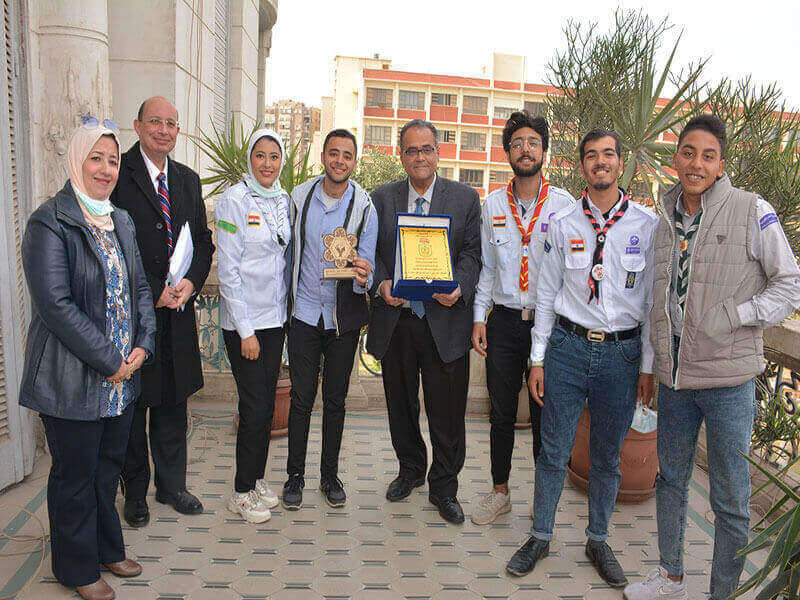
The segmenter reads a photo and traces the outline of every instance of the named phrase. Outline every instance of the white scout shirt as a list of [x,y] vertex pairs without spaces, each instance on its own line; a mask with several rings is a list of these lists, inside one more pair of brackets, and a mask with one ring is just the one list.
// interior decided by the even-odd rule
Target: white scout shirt
[[[217,253],[221,300],[220,307],[220,325],[223,329],[236,330],[242,339],[252,336],[256,330],[283,326],[287,316],[287,294],[286,249],[290,240],[284,240],[284,245],[280,244],[270,230],[267,220],[256,202],[257,197],[243,182],[227,189],[217,201],[215,211],[217,234]],[[275,209],[283,211],[289,219],[289,196],[285,195],[278,199]],[[263,203],[276,203],[274,199],[258,199]]]
[[[600,283],[600,299],[589,302],[590,289],[588,284],[597,235],[583,209],[582,203],[578,201],[572,206],[556,214],[550,221],[544,256],[537,281],[536,315],[532,336],[531,362],[543,361],[548,340],[557,314],[588,329],[610,332],[625,331],[641,325],[641,373],[652,373],[654,355],[649,333],[653,283],[653,246],[658,217],[653,211],[632,200],[626,212],[607,232],[603,253],[605,276]],[[601,212],[589,199],[589,208],[602,229],[606,221]],[[615,214],[622,202],[621,198],[608,214]]]
[[[537,278],[542,260],[550,219],[558,212],[574,204],[574,199],[563,189],[550,185],[548,195],[542,207],[528,247],[528,264],[529,286],[527,291],[523,292],[519,288],[520,269],[522,254],[522,235],[510,210],[506,186],[494,191],[487,196],[482,208],[481,239],[482,265],[474,301],[474,322],[484,322],[488,311],[494,305],[502,305],[513,309],[534,308],[536,301]],[[526,230],[533,216],[537,198],[519,219]]]

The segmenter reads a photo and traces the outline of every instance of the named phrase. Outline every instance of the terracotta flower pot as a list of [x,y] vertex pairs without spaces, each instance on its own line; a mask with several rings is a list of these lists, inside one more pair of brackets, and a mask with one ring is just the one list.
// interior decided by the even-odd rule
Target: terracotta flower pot
[[[620,455],[621,482],[616,501],[622,503],[639,503],[651,498],[655,493],[655,481],[658,470],[657,441],[657,430],[646,434],[630,429],[624,441]],[[589,455],[590,419],[588,410],[585,406],[579,421],[575,441],[570,461],[567,468],[570,479],[574,485],[586,491],[588,487],[589,472],[591,464]]]
[[273,417],[271,429],[271,438],[281,437],[288,433],[288,425],[290,402],[291,381],[288,377],[279,379],[277,383]]

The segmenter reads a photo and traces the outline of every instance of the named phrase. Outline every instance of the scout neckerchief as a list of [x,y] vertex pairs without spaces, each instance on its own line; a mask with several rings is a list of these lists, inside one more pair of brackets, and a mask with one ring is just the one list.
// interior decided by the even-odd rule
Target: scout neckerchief
[[683,216],[676,208],[675,215],[676,230],[680,240],[678,272],[676,291],[679,308],[683,313],[688,289],[688,275],[691,258],[689,250],[689,243],[693,238],[699,227],[702,214],[702,206],[694,216],[690,226],[686,230],[683,221]]
[[538,197],[531,220],[526,231],[523,225],[517,209],[513,189],[513,185],[516,178],[512,178],[507,187],[507,194],[510,210],[522,237],[522,255],[519,282],[519,288],[523,293],[529,289],[529,271],[528,264],[529,244],[542,207],[548,197],[549,187],[548,181],[542,176],[542,183]]
[[627,209],[629,204],[629,200],[627,195],[622,189],[623,201],[620,207],[612,217],[607,220],[602,230],[590,209],[588,203],[588,190],[584,189],[582,196],[582,204],[584,212],[588,217],[592,226],[597,234],[596,243],[588,284],[590,288],[590,294],[587,304],[593,299],[599,304],[600,286],[600,282],[605,276],[605,267],[602,265],[604,245],[607,238],[607,233],[612,226],[623,216]]

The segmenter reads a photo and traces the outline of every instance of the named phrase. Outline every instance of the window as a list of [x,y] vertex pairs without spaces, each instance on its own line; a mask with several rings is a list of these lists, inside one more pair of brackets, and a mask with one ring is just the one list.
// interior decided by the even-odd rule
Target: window
[[388,89],[374,88],[367,88],[366,93],[366,106],[370,107],[385,108],[392,108],[392,90]]
[[459,181],[474,188],[483,188],[483,171],[479,169],[465,169],[461,168],[459,175]]
[[439,139],[441,143],[455,143],[456,139],[456,132],[453,130],[438,130]]
[[443,177],[448,179],[452,179],[453,175],[453,167],[441,167],[441,165],[438,169],[438,174]]
[[488,98],[480,96],[471,96],[465,95],[463,99],[463,113],[468,114],[487,115],[488,107]]
[[399,101],[398,106],[400,109],[419,110],[424,110],[425,106],[425,92],[403,90],[399,90]]
[[540,102],[526,101],[524,104],[524,108],[533,116],[546,116],[547,109],[546,108],[546,103]]
[[513,174],[512,171],[504,170],[490,170],[490,183],[499,183],[506,184],[510,181]]
[[492,146],[501,148],[503,147],[502,138],[502,133],[494,133],[492,136]]
[[431,93],[431,106],[457,106],[457,97],[455,94],[437,93]]
[[365,130],[364,145],[384,146],[391,146],[391,126],[386,126],[366,125]]
[[518,109],[508,107],[496,106],[494,108],[494,118],[501,119],[508,119],[512,113]]
[[468,132],[462,132],[461,141],[461,149],[471,151],[485,151],[486,137],[484,133]]

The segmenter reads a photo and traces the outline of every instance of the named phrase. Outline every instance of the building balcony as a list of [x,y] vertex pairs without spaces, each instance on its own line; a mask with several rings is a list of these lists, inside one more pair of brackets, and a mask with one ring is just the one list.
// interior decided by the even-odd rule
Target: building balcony
[[364,116],[375,117],[383,117],[394,118],[394,109],[390,107],[388,108],[373,107],[365,106],[364,109]]

